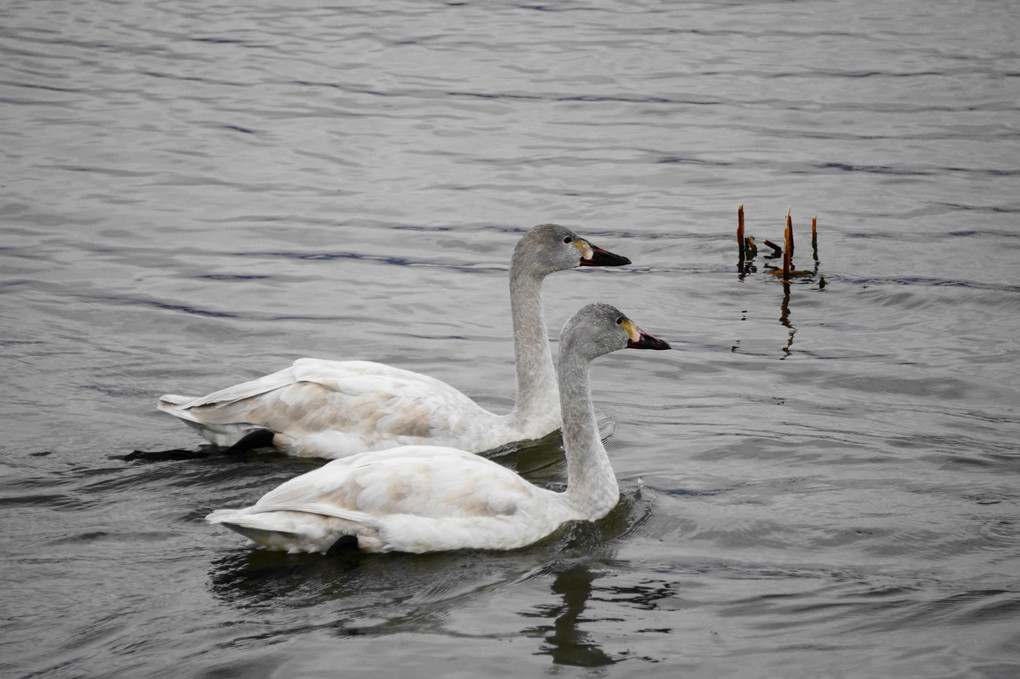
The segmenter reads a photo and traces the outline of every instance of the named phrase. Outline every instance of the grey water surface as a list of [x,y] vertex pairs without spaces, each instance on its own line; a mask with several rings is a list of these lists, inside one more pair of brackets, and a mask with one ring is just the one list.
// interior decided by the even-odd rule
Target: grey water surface
[[[707,2],[564,0],[560,2],[139,2],[7,1],[0,8],[0,675],[6,677],[468,677],[491,676],[679,677],[1020,677],[1020,5],[1010,0]],[[510,408],[514,385],[506,277],[510,252],[525,228],[559,222],[635,262],[631,267],[558,272],[544,287],[550,335],[583,303],[606,300],[673,345],[671,352],[618,352],[593,366],[594,398],[617,426],[607,446],[623,490],[620,506],[602,522],[572,526],[520,551],[314,557],[267,553],[202,518],[213,509],[240,506],[318,463],[265,453],[226,459],[154,407],[160,393],[203,393],[275,370],[302,356],[374,359],[441,377],[494,410]],[[763,253],[738,271],[735,229],[739,204],[757,241],[780,241],[788,208],[796,234],[795,267],[814,274],[782,282]],[[497,458],[537,483],[561,487],[566,476],[556,437]],[[122,459],[133,449],[206,451],[205,458],[149,462]],[[810,219],[818,218],[817,250],[810,243]]]

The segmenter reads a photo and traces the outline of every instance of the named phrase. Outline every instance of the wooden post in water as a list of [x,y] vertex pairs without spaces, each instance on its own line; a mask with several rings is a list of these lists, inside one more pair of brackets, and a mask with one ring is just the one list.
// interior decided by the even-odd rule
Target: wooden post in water
[[786,244],[786,249],[790,252],[791,261],[794,254],[794,240],[792,228],[791,212],[791,208],[788,207],[788,210],[786,218],[786,228],[789,233],[789,239]]
[[817,217],[812,217],[812,236],[811,240],[813,253],[813,258],[815,262],[817,267],[818,260],[817,243]]
[[789,278],[792,265],[793,239],[792,230],[792,221],[789,208],[788,210],[784,235],[783,271],[784,280]]
[[743,205],[741,204],[738,208],[738,218],[737,237],[738,243],[739,263],[738,265],[742,268],[745,255],[744,224],[744,218]]

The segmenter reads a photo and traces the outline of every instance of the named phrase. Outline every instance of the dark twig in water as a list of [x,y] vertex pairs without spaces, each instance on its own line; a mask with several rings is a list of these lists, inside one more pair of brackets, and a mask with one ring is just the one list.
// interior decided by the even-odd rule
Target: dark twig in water
[[755,241],[753,236],[746,236],[745,239],[745,247],[744,247],[747,259],[753,259],[757,254],[757,249]]

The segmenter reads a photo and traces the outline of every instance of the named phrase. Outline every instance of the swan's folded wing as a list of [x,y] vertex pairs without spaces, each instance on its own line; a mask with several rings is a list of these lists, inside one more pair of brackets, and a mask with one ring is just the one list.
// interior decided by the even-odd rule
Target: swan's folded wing
[[460,391],[443,382],[425,375],[377,363],[358,361],[335,362],[301,359],[295,363],[295,378],[300,382],[279,392],[279,404],[274,406],[275,410],[290,408],[294,412],[286,417],[294,423],[293,430],[310,433],[333,430],[356,433],[370,446],[375,438],[401,440],[407,443],[432,438],[460,430],[487,413]]
[[295,380],[314,382],[328,386],[334,382],[340,382],[353,377],[362,376],[368,378],[376,377],[398,381],[417,381],[440,387],[449,387],[442,382],[422,374],[377,362],[354,360],[337,361],[309,358],[296,359],[292,366]]
[[180,417],[205,424],[222,425],[242,422],[259,426],[297,438],[324,431],[345,431],[364,437],[365,443],[371,445],[374,437],[431,437],[440,429],[455,429],[463,419],[485,413],[464,394],[440,381],[418,373],[364,361],[327,361],[316,359],[298,359],[291,367],[253,381],[218,391],[186,403],[163,403],[161,408]]
[[378,402],[400,399],[407,401],[420,401],[427,400],[450,407],[463,408],[477,407],[471,399],[455,388],[444,382],[423,374],[378,363],[366,361],[327,361],[305,358],[296,360],[292,367],[294,381],[318,384],[334,392],[346,395],[352,398],[369,398]]
[[355,396],[371,391],[392,391],[406,384],[420,383],[436,389],[453,389],[447,385],[427,376],[378,363],[363,361],[334,361],[310,358],[296,359],[292,365],[273,373],[245,382],[218,390],[201,397],[163,396],[164,400],[180,408],[198,408],[204,406],[222,406],[264,395],[275,390],[303,382],[318,384],[334,392]]
[[[245,512],[244,516],[248,517],[262,513],[281,512],[297,512],[341,519],[353,522],[371,528],[377,528],[377,522],[372,515],[362,512],[344,509],[325,503],[308,503],[293,505],[260,505]],[[220,515],[215,511],[206,518],[212,523],[225,522],[221,517],[230,517],[227,513]]]
[[336,460],[318,469],[286,482],[260,499],[252,509],[270,511],[283,508],[366,522],[353,517],[353,513],[367,517],[383,517],[406,514],[427,518],[449,518],[492,517],[513,515],[535,495],[545,493],[506,468],[480,457],[454,449],[420,446],[408,446]]
[[279,371],[239,384],[215,391],[204,396],[192,398],[185,402],[180,402],[178,397],[171,395],[162,397],[162,401],[171,403],[179,408],[187,409],[213,405],[223,405],[255,397],[291,384],[295,381],[294,376],[293,365]]

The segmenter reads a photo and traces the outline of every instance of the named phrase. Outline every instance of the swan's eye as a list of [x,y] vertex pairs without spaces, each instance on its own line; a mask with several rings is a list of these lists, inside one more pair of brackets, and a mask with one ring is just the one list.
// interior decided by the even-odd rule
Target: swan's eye
[[619,317],[616,322],[618,325],[622,325],[624,319],[622,318],[624,317]]
[[569,236],[568,236],[563,239],[563,241],[566,245],[567,244],[571,243],[573,239]]

